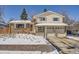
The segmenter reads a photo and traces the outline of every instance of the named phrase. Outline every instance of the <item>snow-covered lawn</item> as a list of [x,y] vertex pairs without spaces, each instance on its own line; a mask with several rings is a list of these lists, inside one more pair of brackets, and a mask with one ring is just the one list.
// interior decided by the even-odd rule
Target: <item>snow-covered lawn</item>
[[[4,34],[0,34],[0,46],[2,46],[2,47],[0,47],[0,53],[31,53],[31,54],[38,53],[38,54],[41,54],[41,53],[43,54],[43,53],[46,53],[46,54],[49,53],[49,54],[58,54],[58,51],[55,49],[55,47],[54,47],[45,38],[41,36],[32,35],[32,34],[11,34],[10,36],[9,34],[5,35]],[[35,45],[37,45],[39,49],[37,51],[27,51],[27,49],[30,47],[26,48],[24,47],[26,50],[24,51],[25,50],[21,51],[19,50],[18,52],[16,48],[13,48],[13,49],[10,47],[17,46],[18,47],[18,45],[24,45],[24,46],[28,46],[29,45],[31,46],[31,45],[34,45],[34,46],[32,46],[31,48],[37,49],[37,47],[34,47]],[[45,50],[46,49],[49,50],[49,52],[46,51],[44,51],[43,52],[41,51],[42,49]],[[43,48],[39,48],[42,45],[45,45]],[[6,46],[6,47],[3,48],[3,46]],[[14,52],[13,49],[15,50]],[[47,48],[45,46],[47,46]],[[9,45],[7,46],[7,45]],[[45,49],[44,48],[45,47]],[[8,49],[10,49],[8,50]],[[11,46],[10,46],[11,45]],[[22,48],[22,47],[21,47]],[[48,49],[47,48],[48,48]],[[4,49],[4,50],[3,50]],[[12,50],[11,50],[12,49]],[[30,49],[31,50],[31,49]],[[33,49],[32,49],[33,50]]]
[[51,52],[47,52],[35,51],[0,51],[0,54],[5,54],[3,53],[10,54],[16,54],[14,53],[20,54],[18,53],[23,54],[59,54],[57,50],[55,50]]
[[71,36],[67,36],[67,38],[77,40],[79,40],[79,37]]
[[24,44],[23,45],[29,44],[28,45],[32,44],[30,45],[34,44],[32,45],[37,44],[48,44],[49,43],[45,38],[41,36],[37,36],[30,34],[16,34],[10,35],[6,34],[8,35],[3,36],[5,35],[1,36],[0,37],[0,45],[3,44],[1,45],[6,44],[11,44],[9,45],[14,44],[20,44],[18,45],[22,44],[20,45]]

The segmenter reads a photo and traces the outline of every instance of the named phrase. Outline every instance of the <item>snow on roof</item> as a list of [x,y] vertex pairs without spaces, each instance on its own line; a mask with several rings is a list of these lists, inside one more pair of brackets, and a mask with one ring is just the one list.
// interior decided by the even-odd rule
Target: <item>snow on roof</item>
[[52,14],[56,14],[61,16],[64,17],[64,16],[56,12],[50,11],[46,11],[48,12],[44,12],[33,16],[39,17],[37,16],[47,16]]
[[67,24],[63,23],[38,23],[40,24],[36,24],[36,26],[67,26]]
[[31,21],[29,20],[13,20],[8,23],[31,23]]
[[8,44],[12,45],[10,44],[17,45],[15,44],[19,45],[23,45],[21,44],[26,45],[33,45],[31,44],[35,45],[40,44],[38,45],[43,44],[48,44],[48,42],[45,38],[41,36],[37,36],[30,34],[16,34],[12,35],[2,36],[0,38],[0,45],[4,45],[6,44],[10,45]]

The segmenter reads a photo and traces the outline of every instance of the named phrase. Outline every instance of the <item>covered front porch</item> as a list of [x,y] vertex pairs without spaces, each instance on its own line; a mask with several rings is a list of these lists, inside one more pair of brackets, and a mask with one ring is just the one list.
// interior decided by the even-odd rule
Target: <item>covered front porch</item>
[[11,21],[9,24],[10,33],[31,33],[33,30],[33,23],[31,21],[25,20],[20,20],[18,21]]
[[66,29],[67,25],[66,24],[59,26],[61,25],[52,25],[52,23],[49,27],[49,25],[45,25],[37,24],[35,30],[36,28],[36,35],[40,35],[45,37],[46,38],[48,36],[52,36],[61,37],[65,37],[66,35]]

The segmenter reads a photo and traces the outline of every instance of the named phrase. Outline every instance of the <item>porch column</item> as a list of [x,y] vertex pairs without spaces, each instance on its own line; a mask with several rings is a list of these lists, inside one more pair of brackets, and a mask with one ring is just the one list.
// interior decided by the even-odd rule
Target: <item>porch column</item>
[[65,26],[65,31],[67,34],[67,26]]
[[33,24],[31,24],[32,28],[31,28],[33,33],[35,33],[35,25]]
[[16,28],[16,24],[14,22],[14,30]]
[[35,25],[33,25],[33,29],[32,27],[34,33],[36,33],[36,29],[37,30]]
[[11,35],[11,28],[12,30],[10,23],[9,25],[9,32]]
[[44,37],[47,38],[47,26],[45,26]]
[[39,32],[38,31],[38,27],[36,25],[35,27],[35,33]]
[[24,24],[24,28],[26,28],[26,24]]

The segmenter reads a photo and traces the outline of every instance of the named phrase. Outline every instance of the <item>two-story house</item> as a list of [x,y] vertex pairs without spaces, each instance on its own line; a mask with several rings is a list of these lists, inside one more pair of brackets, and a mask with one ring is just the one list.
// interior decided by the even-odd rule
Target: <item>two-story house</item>
[[37,35],[44,35],[45,37],[50,36],[55,36],[62,37],[66,36],[66,30],[67,24],[66,24],[63,22],[64,18],[64,16],[58,13],[50,11],[46,11],[48,12],[44,12],[33,16],[33,20],[35,24],[35,30],[34,30]]
[[68,34],[79,35],[79,22],[77,22],[79,21],[75,22],[69,25],[67,33],[68,31]]

